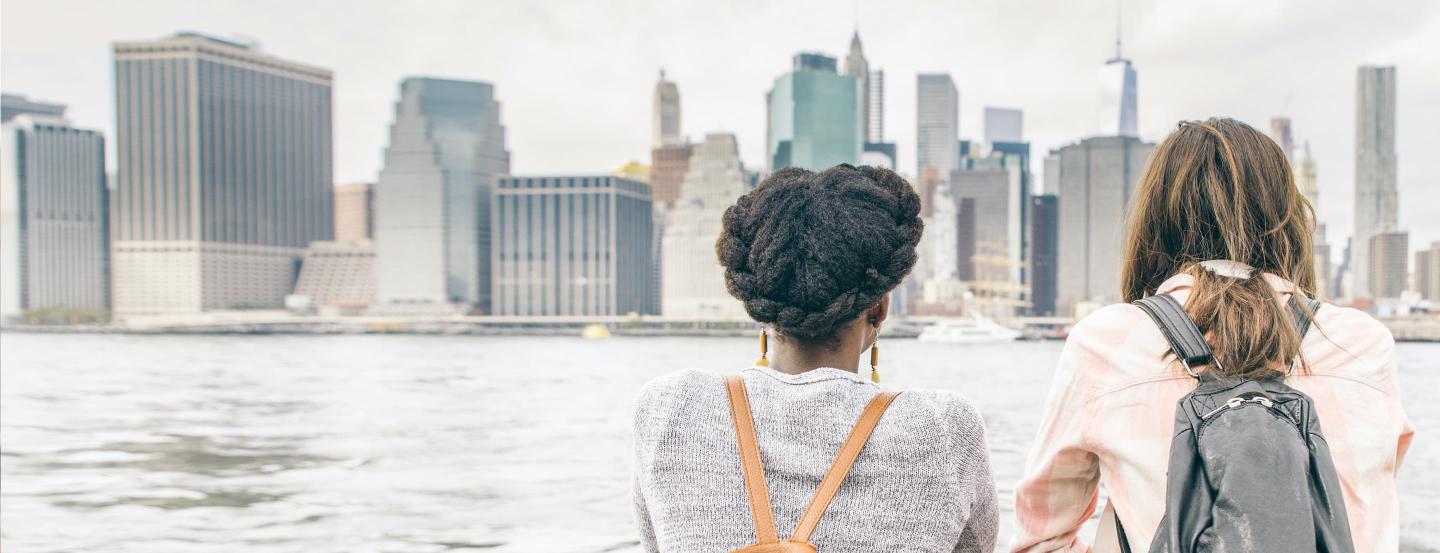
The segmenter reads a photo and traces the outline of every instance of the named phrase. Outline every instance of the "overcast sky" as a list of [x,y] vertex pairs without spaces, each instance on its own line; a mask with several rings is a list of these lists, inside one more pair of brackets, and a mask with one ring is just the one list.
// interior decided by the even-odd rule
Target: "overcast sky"
[[[900,169],[914,173],[916,72],[950,72],[961,92],[961,137],[980,139],[984,106],[1022,108],[1038,176],[1044,152],[1095,132],[1099,68],[1114,48],[1115,6],[1111,0],[1022,0],[777,2],[756,0],[686,2],[594,1],[148,1],[2,0],[0,7],[0,85],[5,91],[68,104],[75,123],[112,133],[113,113],[112,41],[160,38],[181,29],[258,41],[262,50],[281,57],[329,68],[335,72],[335,175],[338,182],[372,181],[377,174],[400,78],[423,75],[485,80],[496,84],[515,174],[607,172],[632,159],[649,161],[651,91],[661,66],[681,90],[685,133],[696,139],[715,131],[736,133],[747,166],[763,165],[765,93],[798,51],[820,51],[842,58],[857,24],[872,68],[886,70],[886,138],[899,143]],[[1412,248],[1440,239],[1440,53],[1440,2],[1425,0],[1362,2],[1334,0],[1232,0],[1197,2],[1124,0],[1125,49],[1138,71],[1141,136],[1157,142],[1180,120],[1226,114],[1266,130],[1273,114],[1293,117],[1297,143],[1310,142],[1318,162],[1322,220],[1330,223],[1332,243],[1349,234],[1352,219],[1356,66],[1369,63],[1397,65],[1400,224],[1411,231]]]

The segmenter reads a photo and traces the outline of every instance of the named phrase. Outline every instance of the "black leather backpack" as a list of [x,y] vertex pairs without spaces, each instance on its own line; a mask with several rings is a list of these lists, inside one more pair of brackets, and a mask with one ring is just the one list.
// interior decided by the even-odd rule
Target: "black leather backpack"
[[[1155,321],[1178,357],[1200,384],[1178,402],[1168,468],[1165,513],[1149,549],[1153,553],[1230,552],[1300,552],[1353,553],[1354,548],[1338,478],[1311,399],[1283,382],[1283,378],[1240,380],[1188,369],[1212,362],[1213,351],[1179,302],[1166,293],[1133,302]],[[1309,329],[1310,319],[1292,295],[1290,306],[1302,338]],[[1118,517],[1116,524],[1123,552],[1131,551]],[[1310,314],[1320,307],[1320,302],[1309,300]]]

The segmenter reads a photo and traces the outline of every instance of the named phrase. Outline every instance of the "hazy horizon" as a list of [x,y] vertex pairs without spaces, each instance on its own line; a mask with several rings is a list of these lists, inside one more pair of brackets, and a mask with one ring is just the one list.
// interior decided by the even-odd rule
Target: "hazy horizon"
[[[745,1],[722,3],[579,2],[531,3],[426,2],[421,4],[143,1],[117,4],[75,1],[3,0],[0,5],[0,85],[6,92],[66,104],[76,125],[105,131],[113,169],[114,96],[111,42],[162,38],[182,30],[256,41],[265,53],[334,70],[335,184],[376,179],[401,78],[418,75],[483,80],[495,84],[515,174],[609,172],[630,160],[649,161],[651,93],[660,68],[680,86],[684,133],[699,141],[707,131],[736,133],[747,168],[764,167],[765,93],[799,51],[819,51],[843,60],[857,25],[871,68],[886,70],[886,140],[898,143],[900,171],[914,174],[916,73],[950,72],[961,93],[961,139],[981,140],[984,106],[1022,108],[1034,159],[1031,169],[1043,181],[1043,156],[1049,150],[1095,133],[1099,67],[1114,52],[1115,3],[1014,1],[857,3],[845,4]],[[1362,63],[1397,66],[1397,147],[1401,229],[1410,230],[1412,250],[1440,239],[1440,155],[1440,75],[1433,52],[1440,49],[1440,4],[1416,0],[1370,5],[1330,2],[1158,4],[1124,1],[1125,52],[1138,72],[1140,131],[1143,139],[1158,142],[1179,120],[1230,115],[1267,131],[1270,116],[1291,116],[1297,147],[1309,141],[1318,165],[1321,220],[1328,224],[1336,263],[1352,228],[1355,71]]]

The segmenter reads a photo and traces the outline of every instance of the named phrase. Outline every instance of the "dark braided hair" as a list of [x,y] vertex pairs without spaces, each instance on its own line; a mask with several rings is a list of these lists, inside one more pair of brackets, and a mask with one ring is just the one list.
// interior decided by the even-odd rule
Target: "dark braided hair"
[[743,302],[748,314],[756,321],[770,325],[784,335],[807,340],[829,340],[839,328],[875,305],[907,275],[917,260],[915,247],[923,232],[918,195],[904,179],[888,169],[842,164],[819,173],[797,168],[784,168],[774,173],[724,212],[722,233],[715,246],[730,294]]

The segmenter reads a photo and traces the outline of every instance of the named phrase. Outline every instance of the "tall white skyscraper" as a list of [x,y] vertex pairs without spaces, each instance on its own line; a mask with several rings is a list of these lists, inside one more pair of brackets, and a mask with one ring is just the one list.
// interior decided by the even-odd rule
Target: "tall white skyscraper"
[[1362,66],[1357,69],[1355,167],[1355,206],[1354,253],[1351,264],[1353,277],[1352,296],[1357,298],[1372,297],[1370,276],[1376,272],[1371,269],[1370,245],[1375,234],[1397,231],[1397,166],[1395,145],[1396,71],[1393,66]]
[[493,87],[490,83],[431,78],[408,78],[402,81],[384,159],[375,192],[377,296],[375,307],[388,312],[437,312],[478,310],[490,314],[491,273],[490,204],[494,179],[509,172],[509,155]]
[[1106,135],[1138,137],[1137,75],[1131,60],[1123,55],[1121,33],[1120,4],[1117,0],[1116,13],[1116,47],[1115,56],[1107,61],[1100,71],[1101,79],[1099,116],[1100,134]]
[[723,212],[747,191],[744,170],[740,161],[737,142],[734,134],[710,134],[696,147],[690,161],[690,168],[681,187],[681,196],[669,213],[669,220],[665,226],[662,245],[662,307],[663,315],[708,320],[746,320],[746,314],[741,303],[728,294],[715,250],[715,242],[721,231]]
[[682,136],[680,95],[677,86],[674,82],[666,80],[664,70],[662,69],[654,91],[652,118],[652,148],[681,144],[685,141]]
[[923,176],[927,168],[931,168],[944,179],[948,179],[950,174],[959,164],[958,136],[959,124],[959,93],[951,76],[947,73],[933,74],[919,74],[917,78],[917,176]]

